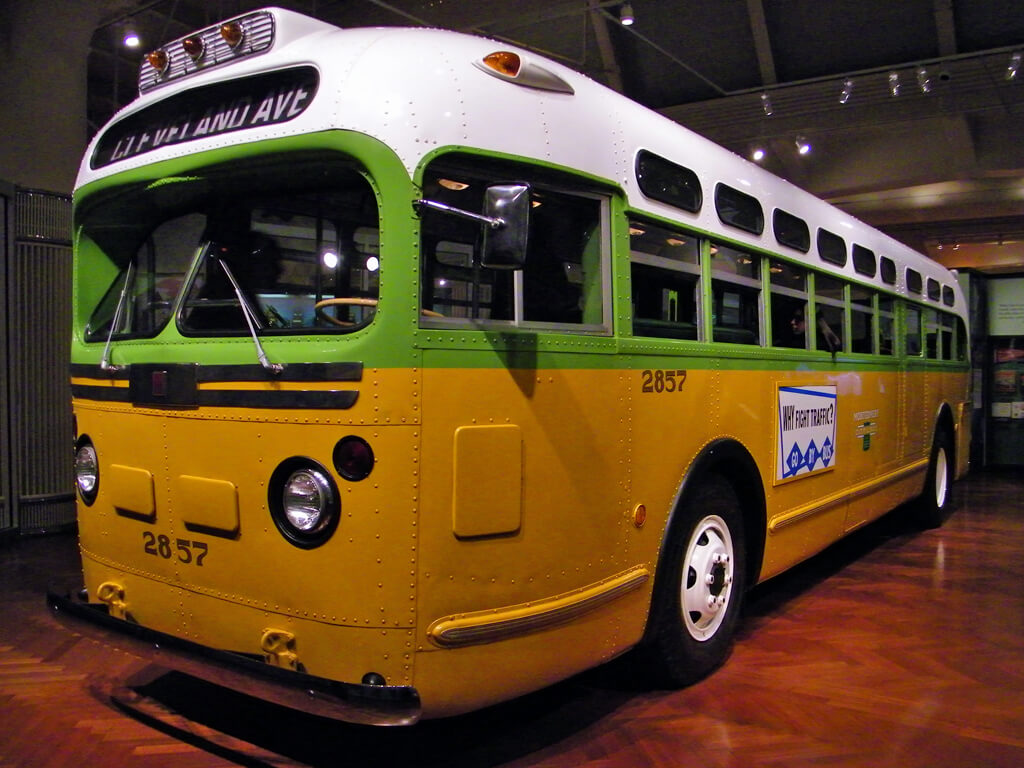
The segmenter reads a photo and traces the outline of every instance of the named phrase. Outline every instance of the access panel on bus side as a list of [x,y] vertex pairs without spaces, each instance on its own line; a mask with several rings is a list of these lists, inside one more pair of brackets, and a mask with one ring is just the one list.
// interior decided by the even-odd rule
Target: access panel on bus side
[[[545,349],[427,350],[424,355],[422,491],[420,526],[420,657],[417,661],[417,685],[426,700],[435,675],[449,681],[475,678],[474,685],[495,690],[462,692],[467,701],[499,692],[501,699],[544,685],[612,657],[639,638],[649,599],[647,572],[632,545],[634,537],[652,535],[633,526],[629,488],[629,377],[611,367],[612,355],[557,354],[553,342]],[[630,571],[630,585],[625,593],[566,615],[554,625],[497,635],[483,643],[441,649],[423,631],[446,617],[493,611],[500,616],[516,606],[526,608],[524,622],[532,622],[530,607],[546,602],[555,609],[586,589],[600,594],[607,580]],[[488,668],[487,682],[475,673]],[[441,690],[434,695],[455,696],[454,692]]]

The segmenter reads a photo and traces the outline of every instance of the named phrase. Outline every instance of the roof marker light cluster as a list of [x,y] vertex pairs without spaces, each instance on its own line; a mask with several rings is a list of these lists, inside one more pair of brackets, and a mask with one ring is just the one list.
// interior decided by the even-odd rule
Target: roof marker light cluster
[[171,81],[194,74],[200,71],[268,50],[274,42],[275,32],[273,15],[266,11],[259,11],[220,23],[178,39],[147,54],[140,65],[139,78],[139,92],[143,93]]

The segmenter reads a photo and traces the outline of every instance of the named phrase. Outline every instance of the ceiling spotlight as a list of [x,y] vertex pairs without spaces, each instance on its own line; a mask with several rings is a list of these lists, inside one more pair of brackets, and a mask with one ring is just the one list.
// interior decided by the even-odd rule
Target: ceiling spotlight
[[1022,61],[1022,52],[1015,52],[1010,56],[1010,61],[1005,74],[1006,80],[1011,81],[1015,80]]
[[795,138],[795,145],[798,153],[802,156],[809,154],[811,150],[811,145],[805,137],[799,136]]
[[843,88],[838,103],[845,104],[849,101],[854,85],[852,79],[846,79],[843,84]]
[[765,152],[762,148],[758,147],[753,150],[751,157],[755,162],[759,162],[763,160],[765,156]]
[[891,96],[895,97],[899,95],[900,89],[900,85],[899,76],[897,72],[894,71],[889,73],[888,78],[890,92]]
[[931,90],[931,83],[926,68],[922,66],[917,68],[916,75],[917,83],[922,93],[929,93]]
[[767,93],[761,93],[760,98],[761,102],[763,111],[766,116],[771,116],[773,113],[773,107],[770,98]]
[[122,43],[126,48],[135,49],[141,45],[141,41],[139,36],[135,29],[131,27],[125,27],[122,37]]
[[622,5],[620,9],[620,23],[624,26],[630,26],[634,24],[635,20],[633,9],[630,3],[627,2]]

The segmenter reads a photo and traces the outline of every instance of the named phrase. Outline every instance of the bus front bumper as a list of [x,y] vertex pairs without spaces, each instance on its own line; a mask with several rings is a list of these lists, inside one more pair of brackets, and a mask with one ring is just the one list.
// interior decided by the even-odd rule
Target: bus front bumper
[[231,652],[214,649],[110,616],[103,604],[90,604],[64,593],[50,589],[47,594],[47,605],[59,623],[78,633],[126,651],[158,666],[177,671],[235,691],[314,715],[352,723],[372,725],[409,725],[418,721],[421,711],[419,694],[414,687],[366,685],[340,682],[269,665],[259,660]]

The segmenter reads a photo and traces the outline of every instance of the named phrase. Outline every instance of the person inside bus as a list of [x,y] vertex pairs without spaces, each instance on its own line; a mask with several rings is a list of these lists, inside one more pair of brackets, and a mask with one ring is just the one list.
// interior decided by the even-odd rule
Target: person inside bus
[[833,329],[826,318],[824,313],[820,311],[816,314],[818,334],[817,332],[817,348],[820,350],[826,350],[830,352],[834,355],[838,352],[842,350],[842,342],[839,336]]
[[781,326],[776,332],[775,346],[800,349],[806,348],[806,333],[804,309],[802,305],[792,311],[788,321],[778,324]]

